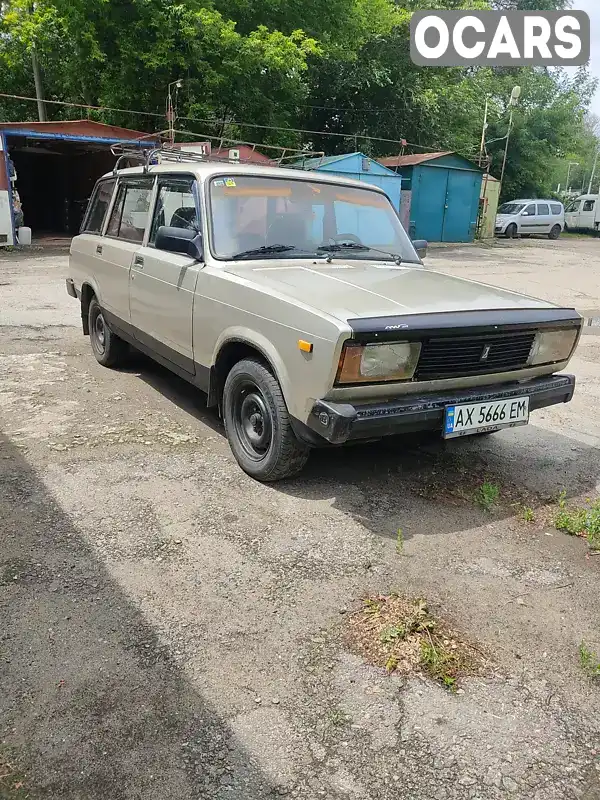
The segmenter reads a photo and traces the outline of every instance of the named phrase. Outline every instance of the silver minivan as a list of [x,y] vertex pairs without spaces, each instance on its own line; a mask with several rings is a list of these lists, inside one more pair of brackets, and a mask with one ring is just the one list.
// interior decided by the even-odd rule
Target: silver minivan
[[560,202],[553,200],[520,199],[505,203],[500,206],[497,213],[495,229],[496,235],[502,235],[508,238],[527,237],[533,234],[547,235],[551,239],[557,239],[565,227],[564,205]]

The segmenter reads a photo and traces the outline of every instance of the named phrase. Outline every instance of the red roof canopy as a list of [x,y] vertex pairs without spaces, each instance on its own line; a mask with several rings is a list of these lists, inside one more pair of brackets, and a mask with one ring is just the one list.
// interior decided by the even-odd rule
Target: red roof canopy
[[83,136],[104,139],[113,139],[134,140],[142,138],[155,139],[159,138],[157,135],[106,124],[91,120],[70,120],[66,121],[34,122],[0,122],[0,130],[9,134],[24,131],[33,131],[43,134],[53,134],[65,136]]

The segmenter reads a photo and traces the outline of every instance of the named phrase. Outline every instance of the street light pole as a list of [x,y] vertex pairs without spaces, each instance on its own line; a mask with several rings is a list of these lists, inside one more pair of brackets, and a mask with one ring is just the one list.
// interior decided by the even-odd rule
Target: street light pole
[[487,128],[487,122],[489,103],[489,99],[486,97],[484,116],[481,141],[480,147],[479,162],[479,166],[481,167],[483,162],[483,158],[485,146],[485,136]]
[[175,105],[173,102],[172,91],[171,87],[175,86],[177,91],[182,85],[182,79],[178,79],[168,84],[167,93],[166,114],[168,125],[168,136],[171,147],[174,143],[175,139]]
[[508,131],[506,138],[506,141],[503,159],[500,182],[500,186],[499,188],[501,193],[503,183],[507,158],[508,147],[509,143],[513,120],[513,110],[511,109],[509,120]]

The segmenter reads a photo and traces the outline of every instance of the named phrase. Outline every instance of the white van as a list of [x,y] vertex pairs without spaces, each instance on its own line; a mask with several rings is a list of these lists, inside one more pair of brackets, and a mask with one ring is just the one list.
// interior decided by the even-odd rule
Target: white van
[[536,233],[546,235],[551,239],[558,239],[565,226],[565,213],[563,204],[555,200],[521,199],[505,203],[500,206],[497,213],[495,229],[496,235],[503,235],[507,238],[516,238],[520,235],[526,237]]
[[598,230],[600,227],[600,204],[598,195],[586,194],[580,196],[567,205],[565,212],[565,227],[572,230]]

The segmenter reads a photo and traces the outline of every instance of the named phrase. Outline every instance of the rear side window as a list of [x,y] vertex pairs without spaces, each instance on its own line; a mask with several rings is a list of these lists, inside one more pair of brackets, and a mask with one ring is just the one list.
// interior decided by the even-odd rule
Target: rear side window
[[106,235],[132,242],[139,243],[143,240],[148,217],[148,213],[153,184],[153,178],[148,179],[124,180],[120,182],[108,225]]
[[551,204],[551,208],[552,214],[556,216],[561,215],[563,210],[561,205],[559,204]]
[[550,211],[549,206],[548,204],[538,204],[537,209],[537,213],[541,216],[545,216],[550,215]]
[[595,201],[593,200],[586,200],[584,203],[583,207],[583,211],[593,211],[595,206]]
[[103,224],[113,193],[116,181],[115,179],[109,179],[98,183],[91,198],[81,232],[96,233],[101,233]]

